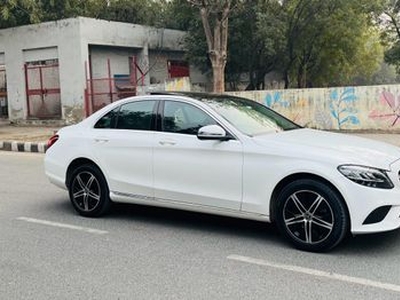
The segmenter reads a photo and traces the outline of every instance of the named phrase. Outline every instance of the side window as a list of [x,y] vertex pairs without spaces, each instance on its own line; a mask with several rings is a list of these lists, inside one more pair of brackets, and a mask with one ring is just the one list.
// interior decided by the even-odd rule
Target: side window
[[163,127],[163,131],[168,132],[180,133],[185,134],[197,134],[197,132],[202,126],[217,124],[208,114],[196,107],[192,105],[186,103],[170,101],[165,101],[163,121],[162,123]]
[[138,102],[134,102],[122,105],[118,115],[117,124],[116,128],[121,129],[147,130],[152,130],[152,121],[155,116],[154,112],[154,108],[156,101],[140,101]]
[[100,119],[97,122],[94,127],[95,128],[106,129],[115,128],[117,116],[119,108],[119,107],[109,112]]

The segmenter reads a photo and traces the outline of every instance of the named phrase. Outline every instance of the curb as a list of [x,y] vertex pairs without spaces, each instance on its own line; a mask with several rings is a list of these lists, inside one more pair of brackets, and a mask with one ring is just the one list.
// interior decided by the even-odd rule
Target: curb
[[0,141],[0,150],[4,151],[25,152],[41,153],[45,153],[47,149],[47,143],[45,142],[30,142],[10,141]]

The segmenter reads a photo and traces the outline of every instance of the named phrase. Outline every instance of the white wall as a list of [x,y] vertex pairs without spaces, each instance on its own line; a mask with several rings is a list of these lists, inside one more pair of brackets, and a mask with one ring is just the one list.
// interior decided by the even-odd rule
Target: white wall
[[110,60],[111,77],[115,74],[130,74],[129,57],[132,56],[138,55],[140,50],[131,48],[125,48],[106,46],[90,45],[90,51],[92,66],[92,72],[93,78],[108,78],[108,65],[107,61]]
[[[76,105],[82,107],[84,96],[84,66],[81,59],[81,49],[79,37],[79,19],[69,19],[56,22],[52,22],[0,30],[0,52],[5,52],[5,65],[7,74],[8,90],[9,116],[10,120],[26,119],[27,115],[27,106],[24,71],[24,63],[36,57],[41,59],[54,58],[54,52],[45,50],[49,48],[57,49],[60,68],[60,80],[61,96],[63,107],[63,117],[68,109]],[[43,53],[37,56],[41,49],[43,49]],[[51,53],[50,57],[46,57],[46,53]]]
[[[149,85],[152,74],[161,81],[168,79],[166,59],[183,58],[182,42],[185,33],[181,31],[165,29],[159,29],[145,26],[78,17],[76,18],[0,30],[0,59],[4,60],[7,73],[9,112],[10,120],[22,120],[27,118],[27,106],[24,70],[24,63],[33,59],[45,59],[58,58],[60,69],[60,82],[62,109],[62,117],[67,123],[78,121],[84,117],[84,91],[86,86],[85,73],[87,69],[85,64],[88,60],[90,46],[93,62],[93,75],[109,74],[104,72],[106,55],[112,60],[112,74],[129,73],[129,65],[124,56],[134,54],[138,56],[140,65],[150,65],[155,59],[149,53],[168,51],[160,60],[156,59],[157,66],[166,65],[164,70],[156,68],[145,78],[145,84]],[[113,49],[104,46],[115,47]]]
[[170,52],[160,51],[149,51],[149,58],[150,78],[154,79],[156,83],[161,83],[165,81],[169,77],[168,70],[168,60],[184,60],[184,52],[176,52],[168,51]]

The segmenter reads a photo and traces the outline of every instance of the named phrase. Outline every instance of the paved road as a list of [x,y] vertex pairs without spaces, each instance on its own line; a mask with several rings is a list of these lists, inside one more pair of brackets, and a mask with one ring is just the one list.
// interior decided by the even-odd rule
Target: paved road
[[292,249],[278,235],[274,227],[261,223],[129,205],[118,205],[109,216],[101,219],[88,219],[77,216],[70,207],[66,193],[49,184],[43,174],[42,154],[0,152],[0,299],[325,299],[400,299],[400,231],[370,236],[362,236],[351,239],[331,253],[325,254],[306,253]]

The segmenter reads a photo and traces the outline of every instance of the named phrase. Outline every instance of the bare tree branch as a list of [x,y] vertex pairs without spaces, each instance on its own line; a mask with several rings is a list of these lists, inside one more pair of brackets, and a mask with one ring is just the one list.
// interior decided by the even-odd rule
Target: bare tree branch
[[209,17],[209,14],[206,8],[204,7],[203,6],[200,10],[200,13],[204,29],[209,52],[212,51],[213,47],[213,33],[212,33],[208,17]]
[[226,66],[227,56],[228,28],[228,20],[231,9],[232,0],[186,0],[192,5],[199,8],[207,43],[209,56],[213,68],[214,92],[222,93],[225,89],[224,71]]
[[392,23],[395,28],[398,38],[400,38],[400,29],[396,19],[394,15],[387,11],[385,11],[384,14],[385,14],[390,18]]

